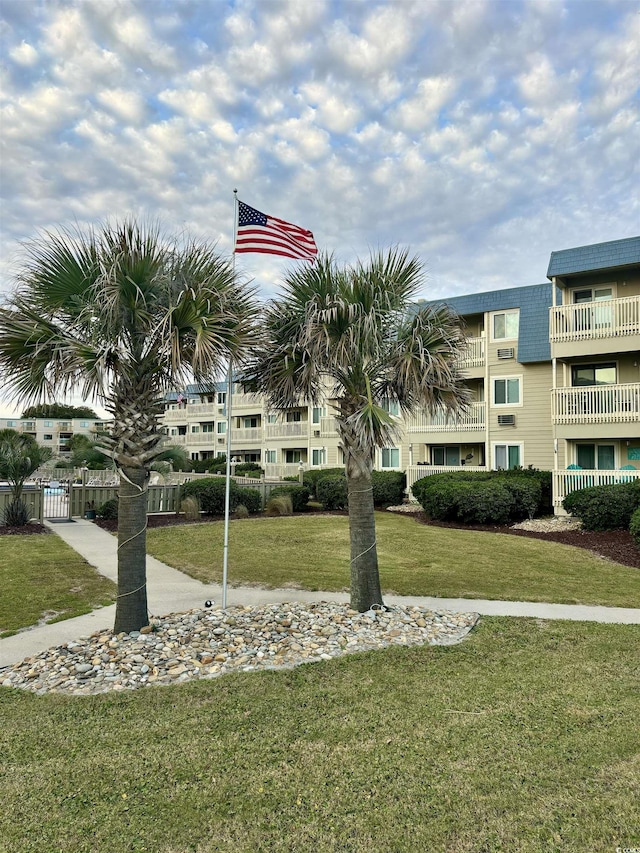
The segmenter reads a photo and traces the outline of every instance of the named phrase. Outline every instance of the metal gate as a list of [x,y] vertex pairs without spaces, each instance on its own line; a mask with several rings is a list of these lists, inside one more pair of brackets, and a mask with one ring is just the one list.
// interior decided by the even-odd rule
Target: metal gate
[[51,521],[56,521],[71,520],[70,494],[71,484],[66,481],[51,480],[48,484],[43,484],[43,514],[45,518]]

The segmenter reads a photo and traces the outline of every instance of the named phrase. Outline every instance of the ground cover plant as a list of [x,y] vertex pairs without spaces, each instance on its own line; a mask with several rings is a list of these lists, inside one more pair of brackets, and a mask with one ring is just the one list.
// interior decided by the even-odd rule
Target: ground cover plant
[[43,619],[49,622],[81,615],[101,606],[112,604],[115,599],[116,588],[114,583],[101,575],[58,537],[53,535],[0,536],[0,581],[3,589],[0,598],[0,636],[6,636]]
[[[584,550],[532,538],[424,525],[407,516],[379,512],[376,523],[382,588],[399,594],[596,604],[640,608],[640,570],[602,559]],[[235,585],[250,584],[328,590],[344,590],[349,584],[349,553],[348,518],[338,515],[304,515],[291,518],[257,518],[231,522],[229,533],[229,582]],[[148,530],[148,550],[154,556],[204,582],[221,581],[223,526],[220,522]]]
[[0,690],[0,743],[5,771],[0,829],[5,853],[106,853],[135,851],[219,853],[261,850],[303,853],[345,853],[431,850],[536,853],[543,851],[587,851],[601,853],[636,845],[640,813],[637,659],[640,643],[640,627],[485,617],[471,635],[454,647],[394,648],[276,672],[244,673],[178,686],[79,698]]

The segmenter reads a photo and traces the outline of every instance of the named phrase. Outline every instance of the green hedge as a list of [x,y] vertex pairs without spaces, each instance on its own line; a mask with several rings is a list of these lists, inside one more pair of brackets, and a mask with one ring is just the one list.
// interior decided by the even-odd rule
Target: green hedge
[[403,503],[406,485],[406,476],[404,472],[392,471],[372,471],[372,477],[374,506],[380,507],[395,506]]
[[630,532],[633,540],[634,540],[636,546],[640,551],[640,506],[634,512],[631,518],[630,527]]
[[640,481],[591,487],[572,492],[563,500],[563,506],[567,512],[581,519],[584,529],[595,531],[613,530],[630,527],[631,518],[635,511],[640,505]]
[[316,497],[326,510],[338,510],[346,508],[348,504],[347,493],[347,483],[345,475],[335,475],[320,478],[317,482],[316,487]]
[[256,462],[247,462],[236,464],[234,473],[239,476],[243,476],[252,477],[258,479],[264,473],[264,469]]
[[[180,489],[178,506],[185,497],[194,496],[198,499],[202,511],[207,514],[214,515],[224,515],[225,501],[226,478],[220,477],[213,477],[188,482],[183,484]],[[240,504],[245,505],[251,514],[261,511],[261,497],[259,492],[255,489],[239,487],[234,480],[230,480],[229,503],[231,513]]]
[[532,471],[463,472],[452,472],[430,475],[419,480],[412,487],[413,494],[428,515],[434,520],[455,521],[465,524],[503,524],[537,515],[546,509],[545,486],[549,472]]
[[293,512],[302,512],[306,511],[310,496],[309,489],[303,485],[293,485],[289,486],[280,486],[273,489],[269,494],[269,498],[285,495],[288,495],[291,499]]
[[303,483],[309,490],[312,497],[318,498],[317,489],[317,484],[319,480],[328,477],[340,476],[345,477],[345,471],[343,466],[342,468],[320,469],[316,469],[304,471],[303,478]]
[[97,510],[97,516],[103,519],[114,520],[118,520],[118,513],[119,505],[118,498],[113,498],[104,502]]

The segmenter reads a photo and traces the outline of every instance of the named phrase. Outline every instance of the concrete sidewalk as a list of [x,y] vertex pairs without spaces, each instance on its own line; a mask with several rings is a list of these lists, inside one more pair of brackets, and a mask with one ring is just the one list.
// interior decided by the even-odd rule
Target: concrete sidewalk
[[[421,597],[385,596],[385,602],[391,605],[412,605],[434,610],[449,610],[459,612],[474,612],[484,615],[512,616],[628,624],[640,624],[640,609],[610,607],[510,601]],[[0,641],[0,666],[9,666],[35,653],[90,634],[96,630],[111,629],[115,619],[115,604],[72,619],[34,627]],[[203,607],[206,600],[214,600],[217,606],[221,606],[222,590],[218,584],[205,585],[151,557],[147,556],[148,606],[150,615],[158,616]],[[116,582],[117,578],[117,538],[89,521],[78,519],[71,522],[49,524],[50,528],[102,574]],[[227,606],[242,605],[264,605],[289,601],[325,601],[348,603],[349,595],[345,593],[252,587],[227,587]]]

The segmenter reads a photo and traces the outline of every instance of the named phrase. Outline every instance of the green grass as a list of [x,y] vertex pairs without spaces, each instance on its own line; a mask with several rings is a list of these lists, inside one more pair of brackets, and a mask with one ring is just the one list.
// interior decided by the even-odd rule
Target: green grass
[[431,850],[440,853],[610,853],[617,847],[638,846],[640,820],[639,627],[486,617],[464,642],[454,647],[394,648],[279,672],[239,673],[211,681],[91,697],[39,696],[0,688],[3,809],[0,813],[0,848],[7,853],[77,853],[274,851],[304,853],[412,853]]
[[[531,538],[419,525],[413,518],[378,512],[376,518],[380,572],[383,589],[404,595],[521,600],[640,607],[640,570],[600,559],[583,549]],[[337,516],[297,516],[285,518],[258,518],[231,522],[229,537],[229,579],[231,584],[260,584],[272,587],[292,586],[331,591],[349,587],[349,553],[348,518]],[[223,523],[211,523],[149,530],[147,547],[150,554],[206,583],[222,580]]]
[[115,584],[101,575],[58,537],[53,535],[0,536],[0,581],[2,588],[0,599],[0,636],[7,636],[22,628],[38,623],[42,619],[48,622],[57,621],[87,613],[99,606],[110,605],[115,599],[116,590]]

